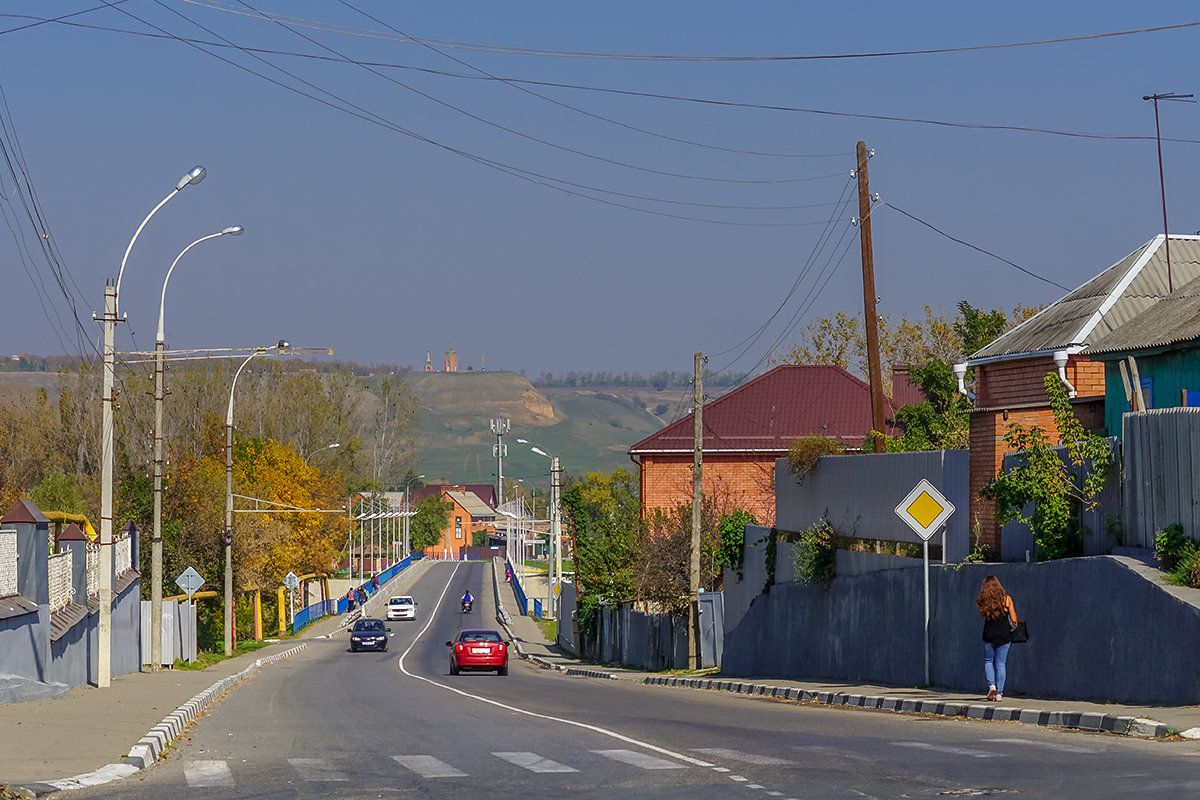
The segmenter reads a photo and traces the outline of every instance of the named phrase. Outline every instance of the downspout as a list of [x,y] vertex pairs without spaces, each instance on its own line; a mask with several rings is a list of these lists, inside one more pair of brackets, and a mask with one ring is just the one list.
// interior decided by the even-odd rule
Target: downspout
[[967,397],[972,401],[976,401],[976,396],[966,388],[965,379],[967,368],[967,363],[959,363],[952,366],[953,371],[957,378],[958,382],[958,389],[959,393]]
[[1078,395],[1075,387],[1070,383],[1066,376],[1066,367],[1069,356],[1067,350],[1059,350],[1054,352],[1052,356],[1058,370],[1058,375],[1061,381],[1069,389],[1068,396],[1074,398]]

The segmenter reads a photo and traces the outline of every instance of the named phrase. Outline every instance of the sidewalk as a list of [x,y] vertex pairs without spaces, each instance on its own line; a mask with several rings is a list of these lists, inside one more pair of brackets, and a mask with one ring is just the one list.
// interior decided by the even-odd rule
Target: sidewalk
[[1185,739],[1200,739],[1200,706],[1173,707],[1106,704],[1007,695],[1001,704],[984,702],[983,696],[946,689],[897,687],[834,681],[800,681],[770,677],[746,677],[733,679],[722,675],[680,676],[587,664],[564,654],[556,645],[547,642],[534,619],[515,614],[516,603],[512,588],[503,581],[503,567],[495,579],[500,614],[519,654],[527,660],[567,674],[710,691],[722,691],[772,697],[778,700],[864,709],[916,713],[984,720],[1017,722],[1084,731],[1099,731],[1150,738],[1167,738],[1182,734]]
[[[0,705],[0,798],[27,796],[12,787],[28,787],[37,795],[59,788],[50,784],[88,775],[80,783],[96,784],[126,776],[157,757],[158,746],[138,748],[147,737],[165,742],[231,687],[217,685],[252,667],[257,661],[277,658],[305,645],[306,640],[339,634],[352,614],[323,618],[304,630],[299,637],[281,640],[257,651],[225,660],[206,669],[131,673],[113,678],[110,687],[101,689],[89,685],[76,688],[60,697]],[[369,615],[382,615],[390,592],[398,591],[424,570],[419,561],[384,585],[366,602]],[[199,700],[193,709],[181,708],[194,699]],[[172,716],[171,724],[158,728]],[[132,765],[125,759],[133,753]]]

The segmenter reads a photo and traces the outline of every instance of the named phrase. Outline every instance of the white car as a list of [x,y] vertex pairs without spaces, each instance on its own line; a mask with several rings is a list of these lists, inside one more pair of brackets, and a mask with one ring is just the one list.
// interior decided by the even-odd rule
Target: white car
[[417,603],[410,595],[392,596],[388,602],[386,616],[387,620],[415,620],[415,608]]

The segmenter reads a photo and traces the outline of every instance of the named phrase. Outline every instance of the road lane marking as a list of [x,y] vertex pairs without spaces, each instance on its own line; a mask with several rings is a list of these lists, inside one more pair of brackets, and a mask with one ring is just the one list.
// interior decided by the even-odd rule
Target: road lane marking
[[184,768],[185,777],[189,787],[234,787],[234,782],[231,771],[227,763],[222,760],[195,760],[187,763]]
[[710,756],[758,765],[788,765],[794,762],[769,756],[746,753],[732,749],[720,748],[692,748],[692,752],[697,752]]
[[1071,745],[1042,741],[1029,740],[1017,738],[997,738],[982,740],[987,742],[1026,745],[1062,752],[1080,754],[1096,754],[1100,752],[1099,750]]
[[535,773],[572,773],[580,771],[531,752],[494,752],[493,755],[515,765]]
[[618,749],[611,750],[592,750],[592,752],[622,763],[648,770],[675,769],[684,769],[684,765],[632,750]]
[[856,760],[875,761],[880,760],[873,756],[860,753],[854,751],[841,749],[830,746],[816,745],[796,745],[796,749],[824,754]]
[[407,756],[397,755],[392,757],[398,763],[423,778],[466,777],[467,774],[432,756],[426,755],[411,755]]
[[990,758],[1005,757],[1004,754],[988,751],[978,750],[967,748],[937,745],[923,742],[893,742],[895,746],[927,750],[955,755],[978,758]]
[[460,565],[456,564],[455,568],[443,589],[426,624],[400,656],[398,660],[398,667],[403,674],[450,692],[512,712],[535,718],[551,721],[580,728],[658,753],[694,766],[713,767],[711,763],[663,748],[607,729],[573,720],[535,712],[478,695],[473,694],[457,688],[408,671],[404,663],[407,656],[432,625],[449,588],[449,584]]
[[334,768],[324,759],[294,758],[287,758],[288,762],[296,771],[303,780],[313,782],[332,782],[349,780],[345,774]]

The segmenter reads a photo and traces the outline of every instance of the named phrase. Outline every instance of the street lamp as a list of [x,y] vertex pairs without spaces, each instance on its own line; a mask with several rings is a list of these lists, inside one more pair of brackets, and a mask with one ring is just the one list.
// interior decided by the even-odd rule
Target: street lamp
[[205,178],[206,170],[198,165],[182,177],[171,192],[152,209],[135,231],[123,256],[115,284],[106,285],[103,322],[103,359],[101,451],[102,471],[100,537],[99,613],[97,637],[97,687],[109,688],[111,681],[112,536],[114,436],[114,402],[113,393],[115,358],[115,325],[118,319],[118,297],[120,284],[129,254],[143,229],[156,212],[186,186],[198,184]]
[[290,347],[290,343],[282,339],[273,347],[259,347],[246,358],[235,373],[231,387],[226,417],[226,496],[225,523],[222,541],[225,553],[224,591],[225,597],[224,651],[226,656],[232,655],[233,647],[233,593],[232,552],[233,534],[232,530],[233,510],[232,473],[233,413],[234,394],[238,377],[250,360],[273,350],[276,354]]
[[311,458],[318,453],[322,452],[326,450],[340,447],[340,443],[333,443],[321,448],[317,449],[308,455],[304,460],[306,465],[310,463]]
[[403,551],[406,558],[410,553],[409,522],[411,508],[409,490],[412,482],[427,477],[423,474],[413,477],[406,483],[405,492],[405,510],[403,535],[404,539],[403,544]]
[[554,576],[553,585],[548,588],[548,598],[555,620],[559,619],[558,597],[556,591],[561,591],[562,569],[559,498],[559,459],[524,439],[518,438],[518,443],[529,444],[531,451],[551,460],[551,492],[549,513],[550,517],[550,544],[553,552],[554,566]]
[[164,279],[160,302],[155,348],[154,398],[155,412],[153,451],[154,462],[153,473],[153,523],[151,549],[151,644],[150,663],[152,672],[160,671],[162,650],[162,550],[161,517],[163,426],[164,374],[165,345],[164,328],[165,295],[168,283],[174,269],[182,258],[191,248],[204,241],[226,235],[239,236],[244,232],[243,226],[231,226],[220,231],[197,239],[182,250],[171,265]]

